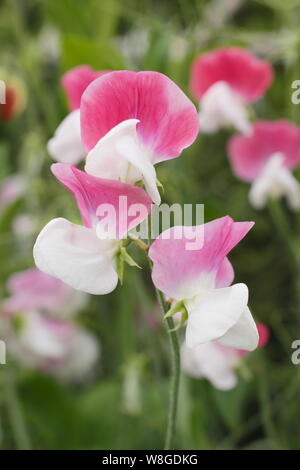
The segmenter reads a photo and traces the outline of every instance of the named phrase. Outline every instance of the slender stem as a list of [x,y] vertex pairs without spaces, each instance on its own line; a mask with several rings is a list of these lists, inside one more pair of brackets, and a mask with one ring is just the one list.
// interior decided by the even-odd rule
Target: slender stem
[[[166,436],[164,450],[171,450],[173,446],[176,428],[176,421],[177,413],[180,378],[180,348],[177,331],[174,331],[174,322],[172,317],[165,319],[166,323],[167,331],[170,343],[171,355],[171,376],[169,396],[169,405]],[[161,307],[164,316],[169,311],[169,307],[164,297],[163,293],[154,286],[157,298]],[[148,244],[151,245],[151,216],[150,214],[148,229],[149,236],[148,237]],[[148,257],[150,269],[152,271],[152,264],[150,258]]]
[[12,372],[8,369],[8,365],[2,367],[5,367],[3,385],[5,396],[5,398],[8,410],[14,437],[16,442],[16,446],[18,450],[30,450],[31,448],[30,442],[25,423],[22,409],[20,403],[19,398],[16,391],[14,381],[12,376]]
[[279,235],[290,251],[293,258],[296,257],[296,260],[299,260],[299,256],[298,251],[295,246],[292,233],[285,213],[283,210],[281,201],[275,200],[270,200],[268,206],[270,213]]
[[[165,444],[165,450],[169,450],[172,449],[175,434],[177,413],[180,378],[180,347],[177,332],[171,330],[174,330],[174,322],[172,317],[166,319],[167,329],[170,343],[171,353],[171,379],[169,397],[169,403],[168,420]],[[165,315],[169,308],[166,303],[163,295],[160,291],[156,290],[159,302]]]

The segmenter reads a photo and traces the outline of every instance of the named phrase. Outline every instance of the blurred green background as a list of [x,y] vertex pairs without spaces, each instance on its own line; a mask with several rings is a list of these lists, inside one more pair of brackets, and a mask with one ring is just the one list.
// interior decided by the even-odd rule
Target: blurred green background
[[[65,217],[75,222],[80,218],[70,196],[55,180],[49,170],[51,162],[45,144],[69,110],[60,83],[61,74],[75,65],[88,64],[98,70],[109,69],[155,70],[167,74],[192,98],[188,86],[191,62],[199,53],[216,47],[234,45],[245,47],[273,64],[276,76],[272,86],[263,99],[254,105],[255,116],[265,119],[286,118],[300,124],[300,107],[291,103],[291,82],[300,78],[300,0],[214,0],[210,1],[192,0],[48,0],[0,0],[0,16],[1,72],[6,76],[17,76],[23,83],[28,97],[23,112],[8,122],[0,121],[0,179],[19,172],[30,182],[26,194],[0,214],[0,287],[2,300],[7,295],[5,284],[10,274],[33,265],[32,248],[36,234],[17,236],[11,231],[15,215],[26,212],[36,220],[36,233],[52,218]],[[200,135],[196,142],[177,159],[158,166],[158,177],[165,187],[164,202],[205,203],[205,221],[228,214],[239,220],[255,220],[256,226],[231,256],[238,281],[247,282],[250,292],[250,305],[255,318],[269,326],[272,340],[266,347],[251,354],[240,371],[238,387],[228,392],[218,391],[206,380],[195,380],[183,375],[180,392],[176,449],[300,449],[300,367],[291,363],[291,343],[300,336],[300,258],[291,254],[285,235],[277,231],[278,212],[268,210],[254,211],[248,203],[248,186],[231,175],[226,153],[226,142],[231,132],[223,131],[211,136]],[[142,271],[127,267],[124,284],[110,295],[92,298],[77,320],[100,338],[102,353],[94,376],[84,384],[63,384],[44,374],[23,369],[9,361],[8,366],[0,366],[0,448],[13,449],[18,446],[13,424],[23,414],[31,448],[38,449],[154,449],[163,446],[168,402],[169,353],[167,338],[153,294],[146,262],[136,251],[135,256],[146,269]],[[281,212],[300,254],[300,216],[292,213],[282,202]],[[7,381],[7,368],[12,376]]]

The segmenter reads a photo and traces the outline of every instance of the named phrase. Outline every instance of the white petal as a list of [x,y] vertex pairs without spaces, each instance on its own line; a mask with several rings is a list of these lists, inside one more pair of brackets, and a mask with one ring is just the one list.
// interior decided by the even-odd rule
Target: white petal
[[229,287],[210,290],[198,296],[191,300],[184,301],[189,315],[187,324],[186,337],[187,346],[191,348],[206,342],[218,339],[223,336],[231,328],[237,323],[241,315],[247,306],[248,298],[248,289],[246,285],[240,283]]
[[278,152],[271,156],[252,185],[249,194],[249,199],[254,208],[260,209],[265,206],[269,198],[278,198],[284,195],[286,196],[289,204],[292,209],[296,210],[300,208],[300,185],[289,169],[284,166],[284,155]]
[[226,346],[230,346],[237,349],[241,349],[251,351],[255,349],[258,345],[259,337],[256,325],[254,320],[248,307],[243,311],[243,312],[237,323],[222,336],[218,341],[222,344]]
[[193,377],[198,378],[206,377],[217,388],[223,390],[228,390],[234,387],[238,381],[235,372],[235,368],[239,361],[238,355],[232,350],[228,348],[223,348],[215,342],[209,342],[198,346],[195,348],[188,348],[185,342],[182,346],[181,351],[182,366],[184,371]]
[[251,134],[251,126],[247,114],[247,110],[242,100],[231,88],[226,82],[220,81],[210,87],[204,95],[201,101],[201,109],[199,115],[201,128],[203,132],[212,133],[225,126],[231,125],[244,134]]
[[93,335],[88,332],[78,328],[73,331],[69,346],[69,350],[68,355],[61,365],[54,370],[55,374],[63,380],[68,380],[72,379],[79,380],[83,380],[95,364],[100,354],[101,349],[99,343]]
[[92,294],[105,294],[110,292],[115,289],[118,281],[118,277],[115,268],[114,255],[117,247],[116,242],[98,239],[93,229],[73,224],[65,219],[60,218],[53,220],[46,225],[37,238],[33,251],[35,262],[38,268],[44,272],[60,279],[67,284],[76,289]]
[[84,157],[85,151],[81,140],[80,123],[80,110],[76,110],[72,112],[64,119],[56,130],[54,135],[48,142],[47,148],[49,153],[54,160],[65,163],[76,164]]
[[65,346],[47,325],[47,323],[37,313],[26,313],[24,329],[21,332],[20,337],[20,341],[23,347],[25,347],[29,352],[42,358],[42,357],[54,359],[59,359],[65,354]]
[[141,143],[137,135],[136,126],[139,121],[136,119],[130,119],[120,123],[112,129],[102,138],[98,142],[92,150],[88,153],[85,167],[85,171],[90,174],[99,177],[111,179],[116,179],[129,184],[133,184],[142,179],[144,181],[146,189],[150,196],[156,204],[160,204],[160,197],[156,183],[156,174],[154,166],[151,162],[151,155]]

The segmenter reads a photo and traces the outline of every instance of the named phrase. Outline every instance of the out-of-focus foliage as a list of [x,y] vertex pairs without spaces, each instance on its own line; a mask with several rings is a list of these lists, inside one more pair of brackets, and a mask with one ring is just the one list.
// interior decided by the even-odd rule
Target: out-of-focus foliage
[[[49,172],[51,160],[46,151],[46,142],[68,110],[60,84],[61,74],[69,68],[85,62],[97,69],[150,69],[166,73],[191,97],[188,85],[191,61],[202,51],[226,45],[240,45],[271,61],[275,69],[274,83],[263,99],[254,106],[255,116],[267,119],[286,118],[300,124],[300,107],[291,103],[291,82],[300,78],[300,2],[296,0],[214,0],[210,1],[194,0],[100,0],[0,0],[1,70],[22,80],[27,91],[27,104],[23,113],[8,122],[0,122],[0,179],[15,173],[23,174],[27,184],[24,196],[0,214],[0,292],[3,300],[7,294],[5,283],[10,274],[33,265],[32,250],[35,234],[16,234],[12,227],[17,214],[30,214],[35,220],[36,232],[53,217],[65,217],[76,222],[80,218],[71,199]],[[215,449],[300,448],[300,429],[298,415],[298,389],[300,385],[300,368],[291,363],[291,342],[300,336],[300,260],[292,257],[285,242],[277,232],[269,210],[255,211],[248,204],[248,187],[231,174],[226,153],[226,142],[231,132],[224,131],[212,136],[199,135],[197,142],[179,158],[158,166],[158,177],[165,187],[164,200],[170,203],[205,203],[205,220],[228,214],[239,220],[255,220],[255,227],[232,256],[237,281],[247,282],[250,292],[250,304],[255,318],[271,328],[271,342],[263,349],[252,353],[241,371],[238,387],[228,392],[217,391],[207,382],[183,377],[180,391],[177,447]],[[5,449],[20,447],[18,412],[14,412],[17,398],[23,414],[31,446],[35,449],[104,448],[158,448],[162,446],[167,414],[169,359],[168,342],[152,291],[145,259],[138,260],[145,270],[126,269],[124,285],[108,296],[92,297],[78,321],[96,334],[102,345],[102,355],[94,375],[88,382],[77,385],[60,384],[52,378],[13,366],[9,358],[7,366],[0,366],[0,446]],[[300,251],[300,218],[284,207],[284,212]]]

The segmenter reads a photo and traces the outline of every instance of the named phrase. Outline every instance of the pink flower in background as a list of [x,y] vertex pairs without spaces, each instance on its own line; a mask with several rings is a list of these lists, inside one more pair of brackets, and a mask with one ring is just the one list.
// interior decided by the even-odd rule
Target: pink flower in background
[[[37,267],[47,274],[57,277],[67,284],[76,289],[93,294],[106,294],[115,289],[118,281],[118,275],[116,269],[116,256],[120,247],[120,239],[147,217],[151,210],[151,200],[143,189],[115,181],[97,178],[81,171],[75,167],[65,164],[54,164],[51,169],[57,179],[72,192],[80,211],[84,225],[76,225],[63,218],[58,218],[51,221],[46,225],[37,238],[34,248],[34,257]],[[107,237],[102,237],[104,228],[99,223],[102,219],[100,211],[103,206],[110,205],[116,216],[114,233]],[[122,197],[126,199],[128,211],[124,212],[120,206],[120,201]],[[135,207],[143,207],[143,212],[136,211]]]
[[118,71],[105,74],[97,79],[88,86],[82,97],[80,110],[82,139],[88,152],[85,169],[91,175],[112,179],[118,179],[131,185],[142,179],[147,191],[155,203],[160,204],[160,197],[157,187],[156,173],[153,164],[173,158],[178,157],[185,148],[192,144],[198,133],[199,127],[197,113],[195,107],[177,85],[164,75],[157,72],[144,72]]
[[[186,343],[189,348],[193,348],[203,343],[216,340],[224,345],[247,350],[252,350],[257,347],[258,335],[256,327],[248,306],[248,289],[246,285],[241,283],[231,285],[234,276],[233,269],[227,258],[228,253],[234,248],[253,226],[253,222],[234,222],[231,217],[226,216],[196,227],[185,227],[180,239],[176,234],[181,227],[174,227],[163,232],[152,244],[149,251],[149,256],[153,262],[152,279],[156,287],[175,302],[181,302],[188,313],[186,333]],[[189,244],[193,238],[204,230],[204,244],[198,249],[189,249]]]
[[48,275],[36,268],[32,268],[13,274],[9,279],[7,283],[7,289],[11,296],[6,302],[6,309],[10,311],[40,311],[38,312],[64,317],[77,313],[83,308],[86,303],[87,298],[85,294],[74,290],[58,279]]
[[35,268],[31,268],[21,272],[16,273],[9,278],[7,286],[10,296],[3,302],[0,313],[1,336],[7,343],[9,353],[21,364],[31,368],[36,368],[56,376],[62,379],[79,379],[90,371],[99,354],[99,348],[95,337],[70,321],[70,316],[79,312],[85,305],[87,298],[85,294],[75,291],[61,281],[42,272]]
[[285,195],[291,208],[296,210],[300,208],[300,190],[299,183],[293,175],[291,171],[300,164],[300,128],[289,121],[283,120],[277,121],[257,121],[253,126],[253,132],[251,136],[234,135],[229,141],[228,146],[228,152],[233,172],[239,178],[252,184],[249,195],[250,203],[257,208],[261,208],[265,206],[269,198],[277,198]]
[[85,65],[81,65],[74,68],[67,72],[61,79],[63,87],[66,93],[71,111],[58,127],[55,132],[54,136],[48,142],[48,151],[54,160],[72,164],[76,164],[85,156],[85,151],[81,140],[80,125],[80,103],[81,97],[87,86],[98,77],[107,72],[103,71],[99,72],[95,71],[89,66]]
[[86,65],[81,65],[71,69],[66,73],[62,77],[61,81],[64,89],[67,96],[70,109],[73,111],[80,108],[80,103],[82,94],[90,83],[103,74],[107,73],[107,71],[94,71],[90,66]]
[[26,311],[10,311],[0,317],[2,338],[6,341],[9,353],[22,365],[31,368],[35,368],[51,374],[63,380],[81,380],[91,371],[97,360],[100,352],[97,340],[92,334],[79,327],[74,324],[52,317],[35,310],[30,310]]
[[[229,390],[236,386],[237,380],[236,368],[240,365],[247,352],[225,346],[217,342],[211,342],[199,345],[195,348],[188,348],[185,342],[181,348],[182,367],[185,372],[195,378],[206,378],[217,388],[223,390]],[[269,341],[269,330],[265,325],[258,323],[256,324],[259,336],[259,340],[258,347],[262,347]]]
[[192,66],[190,87],[194,95],[200,102],[200,115],[201,131],[209,133],[213,133],[223,126],[232,125],[243,133],[247,134],[251,133],[251,126],[248,119],[246,105],[262,97],[273,81],[273,72],[271,66],[268,62],[259,60],[247,50],[235,47],[230,48],[221,48],[204,54],[197,58]]
[[9,176],[2,181],[0,185],[0,212],[4,211],[8,206],[12,204],[16,201],[23,196],[26,188],[26,184],[24,178],[18,174],[13,175]]

